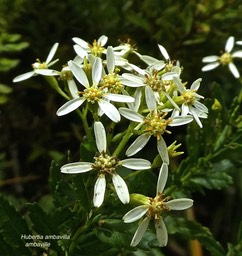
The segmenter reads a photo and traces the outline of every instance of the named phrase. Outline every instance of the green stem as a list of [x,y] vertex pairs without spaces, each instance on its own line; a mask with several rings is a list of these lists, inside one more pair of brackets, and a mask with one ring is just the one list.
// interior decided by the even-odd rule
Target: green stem
[[127,143],[132,135],[133,135],[133,130],[136,124],[133,122],[131,122],[123,137],[121,141],[115,150],[113,154],[113,155],[117,157],[120,154]]
[[63,91],[62,90],[59,86],[59,85],[55,77],[51,76],[45,76],[46,81],[50,84],[49,85],[63,97],[68,100],[70,100],[70,97]]
[[87,136],[89,140],[92,140],[93,138],[93,136],[90,129],[89,130],[89,126],[87,120],[87,110],[88,112],[87,104],[83,111],[79,110],[81,109],[77,109],[76,111],[78,115],[81,119],[83,127]]
[[[82,124],[86,133],[87,137],[91,140],[92,140],[92,136],[93,137],[88,125],[87,118],[86,118],[88,110],[87,105],[86,106],[82,112],[80,109],[77,109],[76,111],[78,115],[81,119],[82,120]],[[47,76],[45,76],[46,81],[48,82],[50,86],[62,96],[66,99],[69,100],[70,100],[70,97],[64,92],[62,90],[59,86],[59,85],[55,77]]]

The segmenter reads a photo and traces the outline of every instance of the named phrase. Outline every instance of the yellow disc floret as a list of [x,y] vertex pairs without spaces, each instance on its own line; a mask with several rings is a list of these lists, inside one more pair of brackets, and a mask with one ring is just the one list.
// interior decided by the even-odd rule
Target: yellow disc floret
[[104,46],[103,48],[100,42],[99,44],[95,39],[92,45],[90,43],[89,46],[90,50],[93,55],[99,57],[101,56],[104,50]]
[[145,84],[151,87],[153,91],[158,92],[159,92],[165,89],[162,81],[160,76],[159,75],[157,70],[153,70],[151,75],[148,75],[144,76],[146,77],[144,81],[144,85]]
[[91,87],[90,88],[86,88],[81,94],[83,94],[83,98],[87,100],[89,102],[94,103],[98,101],[103,97],[104,93],[104,91],[99,88]]
[[232,55],[230,53],[226,52],[224,53],[220,56],[219,60],[222,65],[227,65],[232,62]]
[[103,152],[99,155],[100,156],[94,157],[95,162],[92,166],[93,169],[97,170],[100,174],[103,173],[107,173],[111,174],[115,172],[116,168],[120,165],[120,161],[114,156],[110,156],[107,154]]
[[156,137],[159,141],[164,132],[171,133],[165,129],[170,122],[172,122],[172,120],[171,118],[165,119],[167,113],[164,113],[160,112],[156,113],[153,111],[144,119],[145,132],[147,132],[151,134]]
[[109,92],[118,94],[119,93],[120,93],[123,88],[123,86],[120,82],[117,74],[115,73],[112,73],[105,75],[102,80],[99,84],[100,87],[103,88],[107,88]]
[[149,209],[147,213],[147,215],[150,219],[152,217],[156,220],[158,220],[160,215],[164,212],[166,212],[170,210],[170,209],[166,204],[169,198],[164,196],[164,195],[160,193],[154,198],[150,198],[150,205]]

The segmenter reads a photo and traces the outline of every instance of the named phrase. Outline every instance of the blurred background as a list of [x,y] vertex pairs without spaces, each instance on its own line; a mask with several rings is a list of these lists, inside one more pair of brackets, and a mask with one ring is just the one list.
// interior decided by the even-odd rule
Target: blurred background
[[[232,76],[228,69],[219,68],[207,73],[202,73],[202,58],[209,55],[219,55],[222,50],[228,37],[233,36],[238,40],[242,40],[242,4],[240,0],[182,0],[82,0],[49,1],[37,0],[0,0],[0,186],[1,192],[16,204],[21,206],[21,202],[35,201],[40,199],[49,192],[48,187],[49,167],[52,159],[59,161],[64,158],[69,149],[73,154],[78,154],[80,141],[82,133],[74,114],[63,118],[56,117],[56,111],[64,101],[59,95],[48,86],[43,77],[38,76],[15,84],[12,81],[15,76],[32,70],[31,64],[38,58],[43,62],[55,42],[61,43],[55,56],[61,60],[55,66],[60,69],[69,60],[75,58],[72,37],[81,37],[89,43],[103,35],[109,36],[108,45],[116,46],[121,42],[129,40],[138,47],[138,52],[163,59],[156,44],[162,44],[167,50],[172,60],[179,60],[184,69],[183,80],[190,83],[200,77],[203,79],[199,94],[211,97],[211,85],[215,82],[221,85],[224,92],[225,101],[228,106],[241,89],[241,83]],[[204,194],[193,195],[199,203],[196,213],[196,219],[204,225],[209,227],[216,238],[225,246],[228,241],[233,242],[241,213],[241,175],[236,177],[235,185],[224,191],[209,191]],[[238,67],[242,67],[242,62],[238,60]],[[241,162],[237,162],[241,172]]]

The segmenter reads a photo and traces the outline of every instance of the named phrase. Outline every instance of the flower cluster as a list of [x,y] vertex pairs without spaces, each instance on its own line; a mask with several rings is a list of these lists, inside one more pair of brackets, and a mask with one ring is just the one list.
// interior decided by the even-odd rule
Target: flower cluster
[[208,71],[214,69],[220,65],[224,66],[228,66],[229,69],[235,78],[239,78],[240,74],[237,68],[234,63],[234,59],[237,58],[242,58],[242,50],[240,50],[232,52],[233,48],[234,48],[235,44],[240,45],[242,45],[242,41],[239,41],[235,42],[235,38],[231,35],[227,40],[225,45],[225,49],[221,54],[220,56],[214,55],[208,56],[203,58],[201,62],[207,63],[202,69],[202,71]]
[[[157,239],[160,246],[165,246],[168,241],[167,231],[164,220],[167,213],[171,210],[183,210],[193,206],[193,200],[184,198],[169,200],[163,193],[164,187],[169,176],[168,171],[171,158],[181,154],[175,150],[180,146],[173,142],[168,148],[164,136],[171,134],[173,127],[184,125],[194,121],[202,128],[202,119],[207,118],[208,108],[201,102],[203,98],[198,92],[202,79],[198,78],[189,87],[181,78],[183,69],[178,61],[172,60],[163,45],[157,45],[164,59],[159,59],[139,53],[135,47],[128,43],[123,43],[117,46],[106,46],[108,38],[103,35],[91,44],[80,38],[73,38],[76,57],[68,62],[60,71],[49,69],[56,61],[51,61],[57,51],[58,43],[54,44],[45,62],[41,63],[39,60],[33,64],[33,70],[17,77],[13,81],[18,82],[36,75],[49,76],[48,83],[67,100],[57,111],[57,116],[63,116],[76,110],[81,119],[87,138],[91,141],[95,140],[96,152],[91,162],[79,161],[65,164],[61,168],[61,172],[67,174],[73,174],[89,172],[95,174],[96,180],[94,184],[93,201],[94,207],[100,207],[104,202],[107,195],[118,198],[124,204],[130,203],[130,198],[136,196],[129,193],[129,177],[124,175],[120,170],[125,168],[132,174],[144,170],[155,171],[150,160],[130,157],[142,151],[144,157],[150,138],[154,137],[157,142],[153,162],[158,158],[160,159],[156,196],[152,198],[145,195],[139,195],[142,199],[139,206],[129,211],[122,219],[127,223],[133,222],[146,215],[137,230],[131,242],[131,246],[136,246],[142,238],[152,218],[155,222]],[[130,62],[128,57],[131,53],[140,59],[140,66]],[[66,84],[65,89],[55,84],[63,80]],[[232,50],[231,41],[226,48],[228,53]],[[120,123],[118,129],[114,129]],[[127,158],[123,159],[125,153]],[[111,184],[106,184],[111,180]],[[238,56],[238,53],[232,56]],[[115,134],[114,130],[119,133]]]

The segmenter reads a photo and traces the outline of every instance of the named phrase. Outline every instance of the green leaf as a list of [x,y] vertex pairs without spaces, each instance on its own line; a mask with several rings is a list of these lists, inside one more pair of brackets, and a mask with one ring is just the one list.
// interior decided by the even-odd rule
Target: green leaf
[[[45,212],[43,210],[39,205],[38,203],[33,203],[31,204],[27,204],[27,205],[29,212],[29,217],[33,225],[33,228],[36,233],[40,236],[46,237],[44,236],[48,235],[59,235],[59,233],[58,229],[54,224],[52,219],[50,215],[49,215]],[[52,240],[46,239],[40,242],[47,242],[51,243],[50,249],[58,250],[61,248],[59,248],[56,240],[50,239]]]
[[217,242],[208,228],[203,226],[200,224],[186,219],[181,217],[173,217],[169,216],[165,219],[166,225],[167,223],[168,233],[171,234],[178,234],[182,237],[186,239],[195,240],[195,239],[199,240],[202,245],[210,252],[210,255],[215,256],[224,256],[225,254],[224,248],[222,246],[218,241]]
[[[21,237],[21,236],[26,234],[30,234],[30,231],[25,220],[23,218],[20,213],[18,213],[14,207],[4,198],[0,196],[0,235],[2,238],[2,243],[4,243],[8,246],[14,250],[17,250],[18,254],[25,255],[31,255],[30,250],[26,247],[25,246],[25,242]],[[4,250],[5,246],[0,247]],[[0,255],[4,255],[6,254],[2,254]],[[8,250],[11,251],[11,249]]]
[[113,248],[116,248],[129,247],[130,242],[127,238],[127,235],[124,233],[117,232],[117,231],[100,228],[96,228],[98,229],[95,229],[97,237],[104,243],[107,244]]

